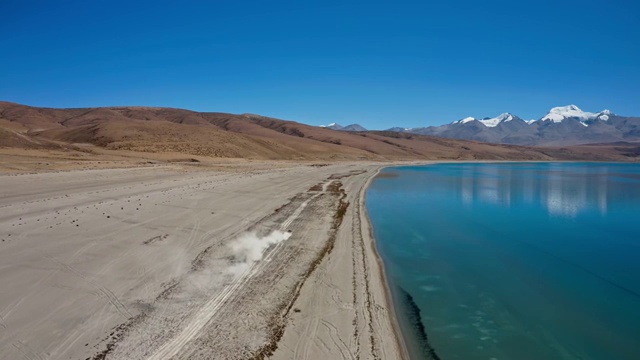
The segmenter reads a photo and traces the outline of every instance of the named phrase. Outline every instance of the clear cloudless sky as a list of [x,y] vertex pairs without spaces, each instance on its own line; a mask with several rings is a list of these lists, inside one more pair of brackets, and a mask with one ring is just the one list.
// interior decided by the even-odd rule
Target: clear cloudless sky
[[371,129],[436,125],[469,116],[484,117],[510,112],[526,119],[541,118],[551,107],[574,104],[589,112],[608,108],[618,114],[640,116],[640,3],[633,0],[541,1],[332,1],[135,1],[104,0],[58,1],[0,0],[0,100],[50,107],[82,107],[128,105],[162,106],[236,113],[254,113],[318,125],[337,121],[344,125],[357,122]]

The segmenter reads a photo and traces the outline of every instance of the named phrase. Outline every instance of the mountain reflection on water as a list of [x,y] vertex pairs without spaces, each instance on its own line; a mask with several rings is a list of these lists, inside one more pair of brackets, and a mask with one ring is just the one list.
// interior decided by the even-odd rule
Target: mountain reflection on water
[[637,224],[640,211],[640,165],[603,163],[457,163],[386,168],[367,190],[367,206],[378,248],[384,263],[404,336],[415,359],[509,359],[528,360],[603,359],[638,360],[640,356],[640,229]]
[[[550,215],[559,216],[574,217],[581,211],[595,207],[603,215],[607,214],[609,198],[630,202],[640,200],[640,188],[631,181],[640,179],[640,174],[630,174],[626,172],[620,172],[620,168],[630,169],[629,165],[605,163],[600,164],[588,163],[521,163],[519,164],[471,164],[449,165],[451,173],[444,176],[440,182],[428,184],[432,190],[459,194],[459,200],[466,205],[471,205],[476,202],[492,203],[507,207],[529,204],[539,204],[544,206]],[[423,192],[425,185],[417,180],[414,191]],[[411,191],[411,187],[404,190]]]

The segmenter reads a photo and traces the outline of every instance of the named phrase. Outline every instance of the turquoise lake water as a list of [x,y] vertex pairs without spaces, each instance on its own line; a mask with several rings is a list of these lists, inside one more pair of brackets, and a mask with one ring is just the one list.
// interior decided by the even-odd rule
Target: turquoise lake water
[[640,165],[591,163],[510,163],[506,164],[442,164],[426,166],[387,168],[369,186],[366,200],[379,252],[384,262],[400,325],[413,359],[555,360],[559,359],[640,360]]

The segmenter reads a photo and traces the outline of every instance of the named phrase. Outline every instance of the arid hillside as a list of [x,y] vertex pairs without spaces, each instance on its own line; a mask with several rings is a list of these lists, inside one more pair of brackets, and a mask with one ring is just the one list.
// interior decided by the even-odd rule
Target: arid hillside
[[448,139],[405,133],[370,131],[364,132],[344,132],[251,114],[201,113],[182,109],[141,107],[120,107],[69,109],[38,108],[0,101],[0,149],[54,150],[74,152],[78,151],[88,154],[104,151],[144,154],[181,154],[198,157],[312,161],[351,160],[611,160],[633,161],[637,159],[638,145],[626,144],[561,148],[538,148],[489,144],[471,141]]

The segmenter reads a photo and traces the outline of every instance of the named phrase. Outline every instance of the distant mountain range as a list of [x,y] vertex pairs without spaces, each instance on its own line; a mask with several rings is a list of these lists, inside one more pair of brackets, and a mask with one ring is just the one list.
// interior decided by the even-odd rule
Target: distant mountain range
[[[136,106],[61,109],[34,107],[0,101],[0,169],[19,155],[36,162],[52,156],[69,161],[91,161],[136,156],[140,159],[183,159],[183,153],[198,158],[238,158],[264,160],[344,161],[429,160],[569,160],[640,161],[640,143],[624,143],[536,148],[532,147],[482,143],[474,141],[441,138],[410,133],[403,128],[396,131],[367,131],[357,125],[339,128],[353,131],[339,131],[253,114],[232,114],[212,112],[197,112],[182,109]],[[565,119],[563,111],[554,111],[547,120],[534,122],[543,125],[532,126],[510,114],[492,119],[459,121],[447,126],[454,129],[475,126],[485,129],[533,128],[558,124],[571,127],[568,132],[607,126],[625,129],[635,128],[636,138],[638,134],[638,118],[622,118],[609,112],[587,115],[571,112],[571,119]],[[149,158],[147,154],[158,154]]]
[[49,156],[59,157],[63,161],[98,161],[123,157],[127,159],[134,157],[145,163],[159,159],[181,159],[236,158],[264,160],[333,161],[440,160],[569,160],[583,159],[609,161],[620,160],[633,161],[639,150],[634,147],[578,147],[570,149],[537,149],[526,147],[509,146],[394,132],[374,131],[339,131],[253,114],[234,114],[211,112],[196,112],[182,109],[136,106],[61,109],[34,107],[0,101],[0,168],[23,166],[15,163],[16,156],[24,156],[29,163],[49,162]]
[[345,126],[344,127],[336,123],[332,123],[328,125],[321,125],[320,127],[341,131],[368,131],[367,129],[362,126],[358,124],[352,124]]
[[477,119],[471,116],[445,125],[413,128],[392,127],[388,131],[429,135],[448,138],[471,140],[494,143],[521,145],[545,145],[560,146],[584,144],[621,142],[640,142],[640,117],[631,117],[619,116],[607,109],[596,113],[586,112],[573,105],[552,108],[545,116],[537,120],[524,120],[517,116],[510,113],[504,113],[494,118]]

